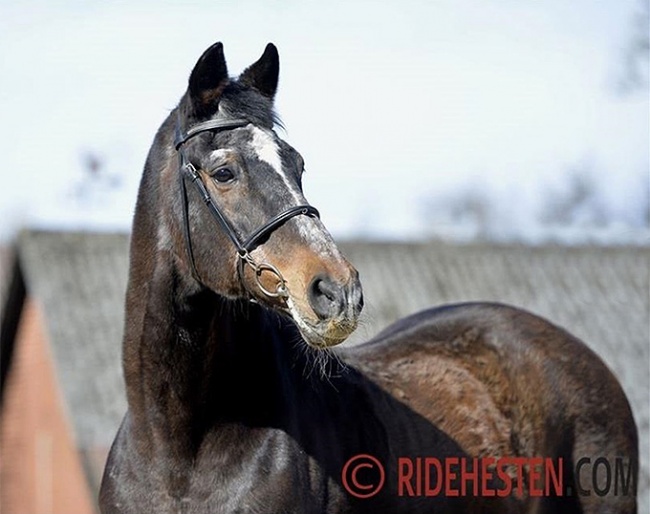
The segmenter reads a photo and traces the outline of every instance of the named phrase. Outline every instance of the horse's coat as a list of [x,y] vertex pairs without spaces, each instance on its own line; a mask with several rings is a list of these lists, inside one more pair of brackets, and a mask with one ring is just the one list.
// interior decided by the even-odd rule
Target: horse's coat
[[[184,129],[216,117],[245,119],[247,126],[193,136],[182,147],[212,197],[240,235],[248,234],[284,210],[305,202],[301,189],[302,157],[272,132],[275,119],[272,109],[280,65],[273,45],[235,81],[228,77],[221,43],[204,52],[191,74],[188,91],[157,133],[145,166],[133,225],[123,356],[128,408],[107,462],[100,497],[102,513],[341,513],[345,512],[398,513],[636,513],[635,487],[627,494],[577,496],[575,465],[580,458],[621,458],[635,474],[638,468],[636,427],[625,395],[609,370],[583,343],[549,322],[516,308],[495,304],[470,304],[440,307],[402,319],[366,344],[324,355],[322,348],[340,343],[355,327],[363,304],[357,272],[344,260],[318,218],[295,215],[273,231],[250,252],[251,259],[272,264],[286,280],[288,296],[268,297],[255,281],[272,291],[275,275],[266,272],[257,277],[246,263],[240,265],[233,244],[207,214],[199,196],[191,189],[185,213],[173,140],[175,128]],[[415,461],[426,456],[445,462],[474,458],[541,457],[562,463],[562,494],[530,495],[537,485],[514,475],[525,495],[424,495],[406,496],[400,486],[399,458]],[[365,493],[377,476],[360,469],[350,476],[342,474],[351,457],[369,454],[384,467],[384,488],[365,500],[350,493],[350,482]],[[485,479],[493,490],[503,485],[505,476]],[[186,246],[192,240],[192,258],[201,280],[194,276]],[[184,215],[189,216],[189,235],[183,232]],[[459,481],[445,472],[451,486]]]

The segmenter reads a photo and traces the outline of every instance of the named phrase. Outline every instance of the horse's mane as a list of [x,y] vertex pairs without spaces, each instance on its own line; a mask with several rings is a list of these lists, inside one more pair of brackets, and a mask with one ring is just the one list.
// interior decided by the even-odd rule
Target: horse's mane
[[218,102],[211,115],[203,115],[198,117],[192,111],[191,102],[187,93],[182,97],[179,107],[182,118],[198,121],[212,117],[218,111],[229,117],[243,118],[260,127],[271,129],[275,126],[283,127],[282,121],[273,107],[273,100],[261,94],[251,87],[243,85],[235,79],[231,79],[224,87]]

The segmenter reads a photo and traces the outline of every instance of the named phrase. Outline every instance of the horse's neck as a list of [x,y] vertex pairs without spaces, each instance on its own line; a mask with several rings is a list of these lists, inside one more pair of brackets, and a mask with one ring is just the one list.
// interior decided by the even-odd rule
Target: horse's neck
[[283,365],[282,353],[291,346],[278,344],[284,331],[292,329],[261,307],[247,304],[234,304],[206,290],[197,290],[177,267],[170,252],[159,250],[147,236],[154,232],[144,219],[134,227],[129,285],[127,294],[126,325],[123,353],[130,421],[142,443],[141,448],[158,448],[191,458],[206,432],[219,421],[234,421],[250,425],[274,424],[274,418],[282,417],[286,402],[290,400],[284,392],[286,376],[280,369]]

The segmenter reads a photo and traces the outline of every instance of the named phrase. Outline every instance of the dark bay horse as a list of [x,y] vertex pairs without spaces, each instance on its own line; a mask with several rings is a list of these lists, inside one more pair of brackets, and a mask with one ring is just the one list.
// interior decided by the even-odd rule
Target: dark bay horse
[[354,331],[363,303],[358,273],[341,254],[302,191],[303,160],[297,151],[276,135],[273,105],[280,70],[277,50],[270,43],[261,58],[234,80],[228,74],[221,44],[215,44],[203,54],[192,71],[187,91],[156,134],[142,177],[132,234],[123,354],[128,409],[107,461],[100,497],[102,513],[518,513],[636,513],[637,433],[632,413],[620,385],[600,359],[575,337],[539,317],[505,305],[478,303],[439,307],[401,320],[367,343],[350,349],[331,349]]

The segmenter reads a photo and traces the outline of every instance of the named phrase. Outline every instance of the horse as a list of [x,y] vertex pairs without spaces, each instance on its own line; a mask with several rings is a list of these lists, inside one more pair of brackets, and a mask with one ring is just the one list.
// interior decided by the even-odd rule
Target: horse
[[[206,49],[190,73],[187,90],[156,133],[144,167],[133,221],[123,343],[123,368],[128,407],[107,459],[98,502],[102,513],[464,513],[636,513],[637,429],[624,391],[603,362],[580,340],[546,320],[516,307],[493,303],[441,305],[400,320],[369,341],[351,348],[337,347],[356,329],[364,301],[358,273],[340,251],[302,191],[303,157],[274,131],[280,122],[273,107],[280,73],[277,48],[269,43],[260,58],[235,78],[229,76],[221,42]],[[625,491],[609,486],[614,478],[626,478]]]

